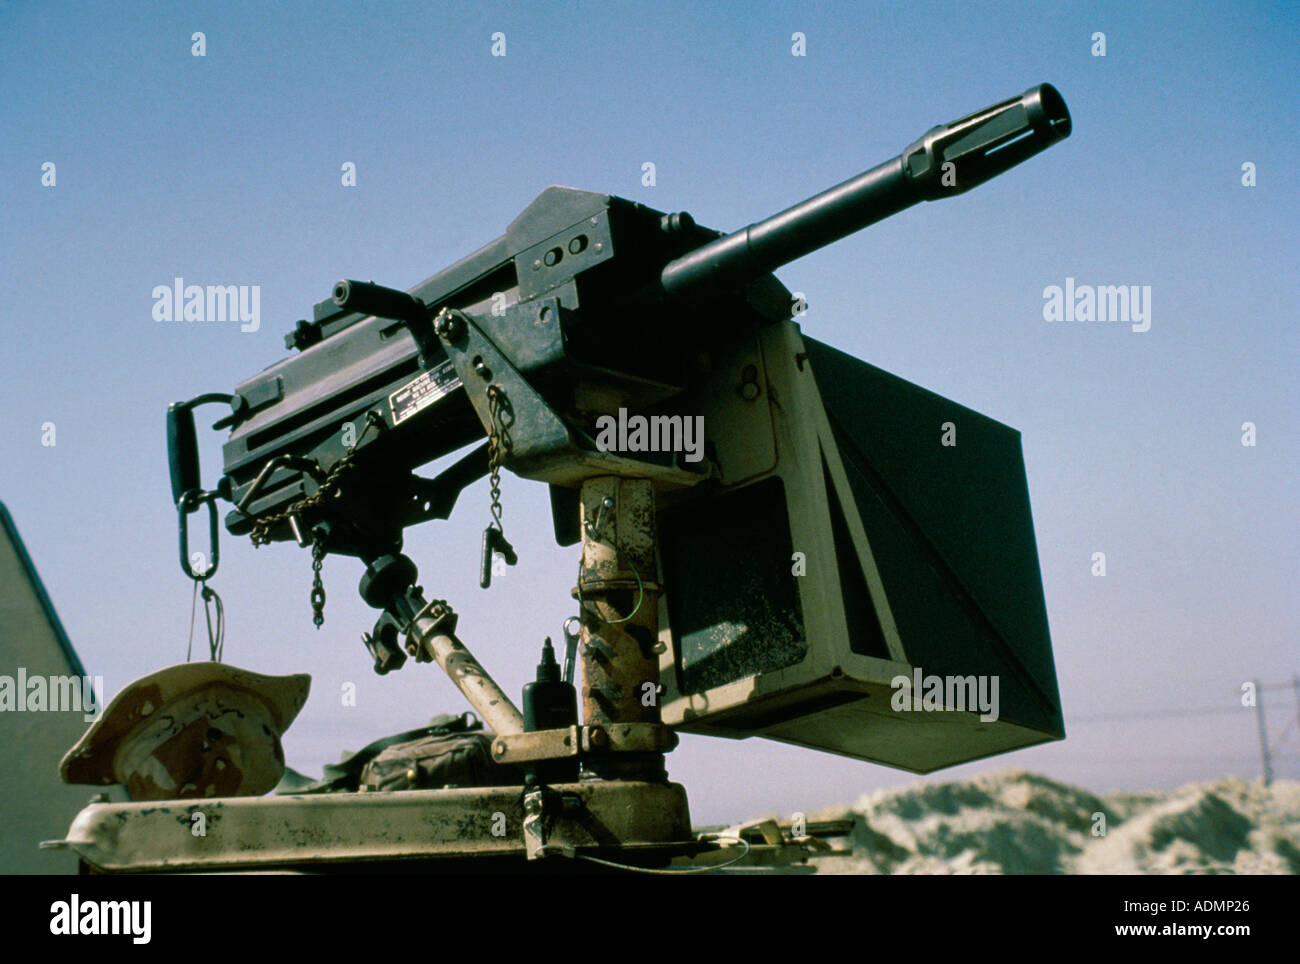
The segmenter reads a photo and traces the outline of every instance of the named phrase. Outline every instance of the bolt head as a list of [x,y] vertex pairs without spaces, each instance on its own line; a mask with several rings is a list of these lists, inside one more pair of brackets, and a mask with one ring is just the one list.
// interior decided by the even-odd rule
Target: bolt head
[[454,338],[459,332],[461,327],[461,323],[459,319],[449,313],[444,311],[437,318],[434,325],[435,333],[441,337],[448,338]]

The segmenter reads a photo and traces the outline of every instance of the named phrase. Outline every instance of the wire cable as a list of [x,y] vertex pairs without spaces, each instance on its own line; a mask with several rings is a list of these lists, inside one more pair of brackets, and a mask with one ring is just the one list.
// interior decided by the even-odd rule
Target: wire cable
[[[744,852],[732,859],[720,864],[704,867],[668,869],[639,867],[583,854],[569,853],[557,848],[552,852],[574,859],[582,860],[616,869],[652,875],[675,876],[713,872],[733,865],[749,856],[751,848],[749,843],[742,838],[734,839],[744,847]],[[544,852],[549,848],[543,847]]]

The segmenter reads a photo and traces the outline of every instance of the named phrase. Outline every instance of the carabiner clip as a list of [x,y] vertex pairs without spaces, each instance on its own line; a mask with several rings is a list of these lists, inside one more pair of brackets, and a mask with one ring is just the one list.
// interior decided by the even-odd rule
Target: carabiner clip
[[[177,503],[179,522],[179,544],[180,562],[182,570],[188,577],[196,582],[204,582],[216,573],[219,562],[218,519],[215,503],[217,492],[207,492],[197,489],[192,489],[181,496]],[[207,504],[209,516],[209,531],[211,555],[211,565],[201,573],[195,572],[190,563],[188,540],[188,515],[196,510],[203,503]]]

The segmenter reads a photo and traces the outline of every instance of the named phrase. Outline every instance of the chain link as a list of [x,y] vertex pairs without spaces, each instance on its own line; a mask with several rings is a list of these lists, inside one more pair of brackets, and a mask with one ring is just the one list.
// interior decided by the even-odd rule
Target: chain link
[[[352,467],[354,458],[363,439],[372,427],[380,428],[384,425],[382,416],[375,410],[366,413],[366,423],[353,443],[325,476],[316,492],[299,500],[280,511],[258,519],[250,530],[250,538],[254,546],[269,544],[271,540],[271,530],[277,525],[299,515],[305,510],[322,507],[331,497],[337,496],[339,479]],[[325,592],[321,575],[323,560],[327,551],[323,537],[313,530],[312,547],[313,584],[310,597],[313,613],[313,622],[318,630],[323,625],[324,617]]]
[[255,547],[271,543],[270,532],[275,526],[308,509],[321,507],[337,490],[338,480],[351,467],[357,450],[369,429],[376,424],[383,425],[382,418],[376,411],[367,412],[366,424],[352,445],[324,477],[315,493],[303,498],[280,511],[258,519],[250,530],[250,537]]
[[313,614],[313,622],[318,631],[323,624],[324,620],[325,591],[321,574],[326,550],[324,537],[316,536],[313,541],[312,550],[312,559],[313,581],[310,597]]
[[500,470],[510,446],[509,426],[502,413],[507,410],[507,401],[504,391],[497,385],[491,385],[486,392],[492,426],[489,435],[489,451],[490,513],[492,517],[492,523],[503,537],[502,508],[500,497]]

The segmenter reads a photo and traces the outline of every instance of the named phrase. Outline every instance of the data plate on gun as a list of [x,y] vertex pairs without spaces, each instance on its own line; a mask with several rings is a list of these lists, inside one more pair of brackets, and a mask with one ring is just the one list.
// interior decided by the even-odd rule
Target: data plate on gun
[[446,361],[430,371],[425,372],[389,396],[393,425],[398,424],[462,385],[451,362]]

